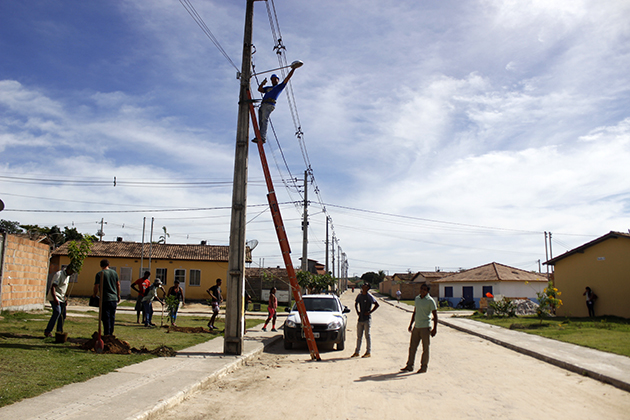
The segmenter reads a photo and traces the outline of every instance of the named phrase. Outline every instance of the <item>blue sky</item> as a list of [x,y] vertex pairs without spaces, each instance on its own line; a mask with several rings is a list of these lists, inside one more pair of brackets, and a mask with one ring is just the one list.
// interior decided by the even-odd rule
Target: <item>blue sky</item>
[[[302,178],[306,160],[311,164],[319,196],[310,186],[309,258],[325,261],[325,207],[343,252],[347,254],[350,275],[381,269],[390,273],[421,270],[470,268],[494,261],[533,271],[545,257],[544,231],[552,232],[554,256],[613,230],[628,230],[630,164],[630,4],[626,1],[343,1],[274,1],[287,61],[305,61],[292,80],[295,112],[284,94],[271,118],[280,146],[273,139],[266,146],[296,265],[301,254],[300,205],[302,194],[289,179]],[[0,217],[26,224],[74,226],[83,233],[95,233],[102,217],[106,222],[104,240],[141,240],[143,217],[154,218],[156,237],[165,225],[173,243],[228,244],[238,91],[236,71],[195,23],[179,1],[4,1],[0,4],[0,196],[6,207]],[[269,214],[265,209],[266,193],[256,149],[250,147],[247,238],[260,241],[253,254],[255,265],[275,266],[283,264]],[[240,69],[245,1],[190,1],[236,66]],[[256,72],[278,67],[265,2],[255,2],[254,36]],[[295,136],[296,125],[304,132],[304,150]]]

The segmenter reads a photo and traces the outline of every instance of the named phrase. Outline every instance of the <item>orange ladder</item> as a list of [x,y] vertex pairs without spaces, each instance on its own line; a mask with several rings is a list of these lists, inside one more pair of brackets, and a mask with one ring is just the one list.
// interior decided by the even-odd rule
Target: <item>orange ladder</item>
[[[287,271],[294,299],[296,303],[301,320],[303,331],[305,336],[312,360],[321,360],[311,326],[300,291],[295,271],[290,256],[291,251],[278,204],[262,141],[258,141],[257,144],[263,170],[268,190],[267,196],[270,207],[283,258]],[[251,117],[255,134],[257,139],[261,138],[256,114],[252,99],[250,90],[247,89]]]

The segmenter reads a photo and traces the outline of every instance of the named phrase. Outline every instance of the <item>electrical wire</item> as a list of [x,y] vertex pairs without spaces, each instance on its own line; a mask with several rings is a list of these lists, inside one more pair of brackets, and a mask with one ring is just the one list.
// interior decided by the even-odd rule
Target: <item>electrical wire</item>
[[239,69],[231,59],[227,53],[223,48],[217,39],[207,26],[199,14],[189,0],[180,0],[180,2],[185,9],[206,35],[212,42],[226,59],[236,70],[237,72],[241,71]]

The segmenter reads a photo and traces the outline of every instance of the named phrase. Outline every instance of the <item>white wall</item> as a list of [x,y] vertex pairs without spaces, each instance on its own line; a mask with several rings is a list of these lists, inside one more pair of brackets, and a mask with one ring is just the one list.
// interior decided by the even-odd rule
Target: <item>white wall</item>
[[492,286],[493,290],[493,295],[501,295],[515,298],[520,297],[533,299],[537,298],[536,292],[541,292],[546,286],[548,282],[530,282],[527,284],[523,282],[455,282],[453,283],[440,283],[440,296],[445,297],[444,289],[449,286],[453,286],[453,299],[461,299],[463,295],[463,287],[473,286],[473,298],[478,299],[482,297],[483,286]]

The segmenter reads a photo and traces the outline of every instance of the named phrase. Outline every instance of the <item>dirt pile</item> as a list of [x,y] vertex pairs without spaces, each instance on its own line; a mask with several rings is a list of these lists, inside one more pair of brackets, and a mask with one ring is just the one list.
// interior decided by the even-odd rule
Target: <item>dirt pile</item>
[[173,332],[194,333],[212,333],[215,331],[211,331],[202,327],[181,327],[170,325],[168,329],[167,333]]
[[[104,343],[104,348],[103,353],[108,354],[131,354],[131,347],[128,342],[118,339],[114,336],[101,336]],[[81,349],[94,351],[95,344],[97,340],[98,334],[97,332],[94,332],[91,339],[81,345]]]
[[135,347],[131,349],[131,352],[135,354],[151,354],[156,355],[160,357],[172,357],[176,356],[177,352],[171,348],[163,345],[153,350],[150,350],[143,346],[139,349],[135,348]]

